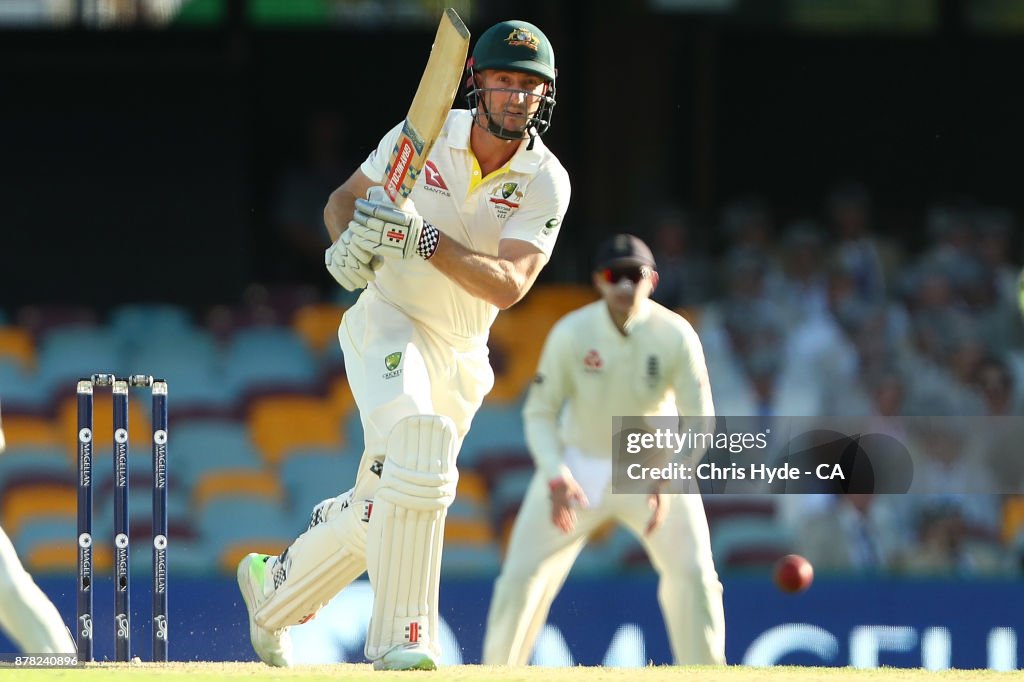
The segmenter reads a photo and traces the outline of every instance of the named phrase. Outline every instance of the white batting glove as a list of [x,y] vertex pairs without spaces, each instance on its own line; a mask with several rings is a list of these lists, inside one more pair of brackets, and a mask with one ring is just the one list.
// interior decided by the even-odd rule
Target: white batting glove
[[375,279],[376,274],[371,264],[373,255],[353,242],[353,236],[350,230],[346,230],[325,252],[325,264],[327,269],[337,282],[348,291],[366,288],[368,282]]
[[435,252],[439,239],[439,231],[418,214],[410,201],[403,210],[398,209],[388,198],[382,186],[374,186],[369,189],[366,199],[356,199],[354,219],[349,223],[349,230],[354,234],[353,243],[372,253],[385,257],[409,259],[415,256],[428,260]]

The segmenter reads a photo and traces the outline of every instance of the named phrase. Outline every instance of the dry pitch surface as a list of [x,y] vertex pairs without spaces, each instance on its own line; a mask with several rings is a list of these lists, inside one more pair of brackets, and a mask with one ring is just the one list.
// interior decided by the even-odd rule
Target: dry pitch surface
[[25,670],[9,669],[0,670],[0,680],[37,681],[46,680],[140,682],[154,681],[215,682],[274,680],[295,680],[303,682],[383,682],[387,680],[478,682],[568,682],[578,680],[593,682],[805,682],[813,681],[838,682],[928,682],[1003,680],[1020,673],[1000,673],[984,670],[935,672],[888,668],[865,670],[842,668],[819,668],[782,666],[770,668],[726,667],[651,667],[643,669],[609,669],[597,667],[557,668],[507,668],[476,666],[447,667],[437,672],[408,672],[388,673],[374,672],[369,665],[342,664],[326,666],[303,666],[287,669],[272,668],[256,663],[174,663],[166,664],[137,663],[133,664],[96,664],[74,669]]

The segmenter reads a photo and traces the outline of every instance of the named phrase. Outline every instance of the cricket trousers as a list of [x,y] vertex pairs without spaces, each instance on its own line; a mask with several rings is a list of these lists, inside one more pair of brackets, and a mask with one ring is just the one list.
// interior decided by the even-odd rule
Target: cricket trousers
[[647,538],[643,534],[652,514],[646,494],[605,494],[597,507],[577,509],[577,526],[565,534],[551,522],[551,506],[547,482],[541,474],[535,474],[513,527],[503,566],[497,582],[489,611],[482,663],[492,665],[527,665],[538,635],[547,619],[550,607],[590,534],[610,519],[626,526],[642,543],[659,577],[658,597],[676,665],[724,664],[724,615],[721,584],[713,563],[707,522],[701,498],[698,494],[662,495],[662,503],[670,505],[662,525]]

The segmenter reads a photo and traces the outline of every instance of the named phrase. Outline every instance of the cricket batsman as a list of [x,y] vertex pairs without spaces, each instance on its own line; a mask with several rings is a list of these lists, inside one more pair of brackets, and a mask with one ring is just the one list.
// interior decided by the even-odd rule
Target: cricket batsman
[[286,666],[292,662],[288,627],[305,622],[341,590],[367,570],[376,596],[364,650],[378,670],[435,669],[441,654],[438,638],[438,591],[444,521],[457,485],[456,457],[473,417],[494,381],[486,347],[489,329],[499,310],[513,305],[525,295],[548,260],[569,201],[570,185],[567,172],[539,138],[549,128],[555,100],[555,54],[546,36],[533,24],[517,20],[498,23],[480,35],[466,69],[468,110],[451,111],[404,209],[400,210],[387,200],[380,185],[402,125],[394,127],[350,178],[332,194],[325,209],[325,223],[334,243],[326,252],[327,269],[346,290],[365,289],[344,316],[338,332],[347,374],[360,415],[366,445],[354,488],[315,507],[308,529],[280,556],[250,554],[238,566],[238,581],[249,614],[251,642],[260,659],[271,665]]
[[648,299],[659,279],[651,250],[635,236],[620,233],[600,246],[592,279],[602,299],[566,315],[552,329],[543,350],[536,379],[530,389],[523,411],[527,443],[537,469],[514,525],[488,616],[482,663],[494,665],[526,665],[552,603],[589,535],[609,519],[623,524],[639,538],[659,576],[658,597],[677,665],[725,664],[722,587],[713,564],[708,527],[700,494],[664,494],[653,488],[649,495],[611,494],[613,416],[713,416],[714,409],[702,347],[695,331],[682,317]]

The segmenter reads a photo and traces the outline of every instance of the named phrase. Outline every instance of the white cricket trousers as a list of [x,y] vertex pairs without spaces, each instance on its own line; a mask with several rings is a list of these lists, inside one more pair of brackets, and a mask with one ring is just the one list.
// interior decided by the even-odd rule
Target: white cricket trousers
[[646,495],[606,493],[598,507],[577,509],[577,524],[571,533],[564,533],[550,522],[551,506],[547,481],[539,473],[534,476],[514,524],[501,573],[496,582],[490,608],[484,644],[483,664],[492,665],[527,665],[536,640],[547,619],[551,605],[590,534],[609,519],[623,524],[639,538],[659,577],[658,597],[676,665],[724,664],[724,615],[721,584],[713,563],[707,522],[701,498],[696,494],[663,495],[669,506],[663,524],[649,538],[642,535],[652,514]]
[[0,625],[24,653],[75,653],[76,647],[59,613],[47,596],[43,593],[23,567],[7,534],[0,527]]
[[[344,316],[338,332],[348,381],[360,414],[364,437],[364,448],[352,500],[372,499],[380,478],[369,471],[374,460],[382,461],[388,436],[396,423],[406,417],[428,414],[444,415],[452,419],[458,432],[455,453],[459,451],[472,419],[495,380],[489,362],[486,339],[447,339],[412,319],[382,298],[372,289],[367,289]],[[402,355],[396,362],[396,352]]]

